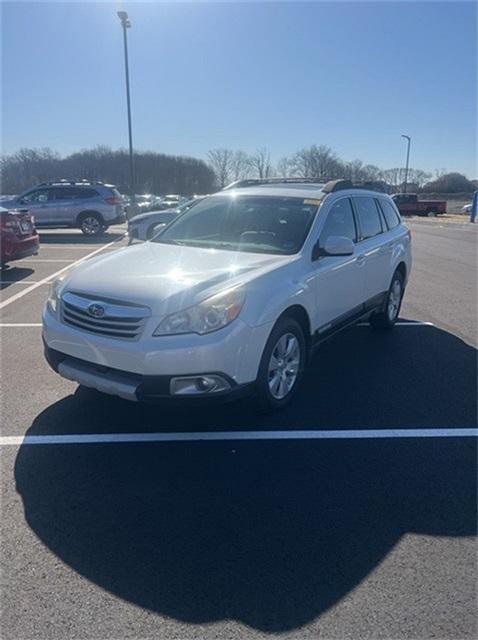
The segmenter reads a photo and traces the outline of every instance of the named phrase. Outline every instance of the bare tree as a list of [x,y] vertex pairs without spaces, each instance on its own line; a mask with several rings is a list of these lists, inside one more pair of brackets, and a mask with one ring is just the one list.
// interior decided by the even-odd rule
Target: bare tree
[[209,163],[215,175],[218,186],[222,188],[231,182],[231,175],[234,152],[229,149],[222,148],[220,149],[214,149],[209,151],[208,154]]
[[259,179],[270,177],[272,171],[272,167],[270,159],[270,152],[265,148],[261,148],[249,157],[249,165],[256,177],[261,178]]
[[[85,178],[113,183],[126,192],[129,186],[129,157],[126,149],[114,150],[101,146],[93,149],[80,151],[64,158],[49,149],[22,149],[13,155],[3,156],[0,161],[1,177],[2,193],[19,193],[39,182],[63,178],[71,180]],[[213,188],[214,174],[204,161],[193,158],[166,155],[153,152],[135,152],[136,172],[136,186],[139,193],[152,192],[157,194],[174,193],[181,193],[185,195],[210,192]]]
[[277,165],[277,175],[281,177],[289,177],[293,173],[293,169],[291,166],[291,160],[287,157],[283,157],[278,161]]
[[249,177],[250,167],[250,160],[248,155],[243,151],[240,150],[235,152],[232,158],[230,169],[231,176],[234,181],[243,179]]
[[297,152],[293,157],[291,162],[294,173],[301,177],[308,178],[340,178],[343,174],[343,165],[339,160],[336,155],[329,147],[322,145],[313,145]]
[[434,174],[435,174],[434,177],[435,180],[438,180],[447,174],[447,170],[444,168],[436,168]]
[[399,167],[392,168],[382,171],[381,177],[391,188],[392,191],[398,191],[401,184],[402,184],[404,175],[404,169]]
[[421,170],[415,169],[409,169],[408,177],[410,182],[415,183],[420,188],[432,178],[432,174]]

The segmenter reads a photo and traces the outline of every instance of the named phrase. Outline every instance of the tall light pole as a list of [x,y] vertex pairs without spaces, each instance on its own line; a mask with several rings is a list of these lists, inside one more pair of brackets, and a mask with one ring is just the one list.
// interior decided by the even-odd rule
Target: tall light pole
[[407,154],[406,158],[405,179],[403,192],[406,193],[407,191],[408,176],[409,164],[410,149],[411,137],[407,135],[403,134],[402,133],[401,137],[407,139]]
[[118,11],[117,14],[121,22],[123,30],[124,49],[126,88],[127,108],[128,124],[129,146],[130,176],[130,195],[134,205],[135,200],[135,176],[134,165],[133,146],[132,131],[131,112],[130,93],[129,70],[127,36],[127,29],[131,28],[131,24],[126,11]]

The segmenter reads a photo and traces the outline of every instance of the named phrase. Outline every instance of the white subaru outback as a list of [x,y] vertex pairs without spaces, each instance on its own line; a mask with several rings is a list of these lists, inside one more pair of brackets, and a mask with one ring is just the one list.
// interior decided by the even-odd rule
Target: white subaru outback
[[43,336],[47,361],[61,376],[100,391],[136,401],[167,399],[231,398],[251,392],[263,408],[281,408],[293,398],[313,347],[340,329],[365,318],[376,328],[391,328],[396,321],[411,267],[411,237],[390,197],[341,180],[322,184],[274,182],[225,190],[207,198],[177,218],[150,241],[88,260],[53,283],[43,316]]

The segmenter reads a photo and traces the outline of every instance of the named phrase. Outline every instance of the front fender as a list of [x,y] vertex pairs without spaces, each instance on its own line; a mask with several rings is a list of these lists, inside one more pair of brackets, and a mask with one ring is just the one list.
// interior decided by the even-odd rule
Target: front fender
[[276,282],[267,281],[254,283],[248,290],[246,304],[244,311],[244,320],[251,326],[259,326],[265,324],[275,323],[279,316],[292,306],[299,306],[303,307],[311,323],[313,316],[313,291],[306,278],[290,279],[286,279]]

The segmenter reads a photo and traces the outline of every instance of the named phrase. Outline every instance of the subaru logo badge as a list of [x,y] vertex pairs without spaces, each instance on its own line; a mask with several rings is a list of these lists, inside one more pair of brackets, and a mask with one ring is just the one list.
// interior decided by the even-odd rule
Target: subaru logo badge
[[99,318],[103,317],[105,313],[105,309],[102,305],[97,303],[93,303],[88,306],[87,310],[90,316],[94,317],[95,318]]

